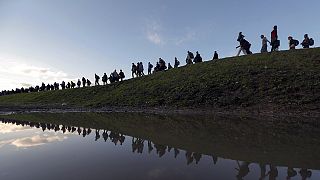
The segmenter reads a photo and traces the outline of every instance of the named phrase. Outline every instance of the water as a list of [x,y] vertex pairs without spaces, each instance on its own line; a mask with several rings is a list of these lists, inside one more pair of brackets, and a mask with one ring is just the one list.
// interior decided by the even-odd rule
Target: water
[[[227,119],[219,117],[160,116],[156,115],[134,114],[70,113],[68,114],[33,114],[9,116],[5,119],[1,119],[0,126],[0,179],[30,179],[34,180],[41,179],[154,179],[262,179],[320,179],[319,144],[317,138],[317,129],[309,130],[309,134],[300,132],[308,127],[303,126],[293,132],[284,132],[278,123],[276,128],[272,125],[260,127],[261,124],[251,120],[234,118]],[[249,131],[254,126],[259,132]]]

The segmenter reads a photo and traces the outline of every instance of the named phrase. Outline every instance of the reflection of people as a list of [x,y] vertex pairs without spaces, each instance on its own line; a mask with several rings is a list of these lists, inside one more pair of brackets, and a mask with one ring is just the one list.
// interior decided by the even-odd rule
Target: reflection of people
[[266,171],[266,165],[264,164],[259,164],[260,168],[261,171],[259,180],[262,180],[267,176]]
[[309,170],[305,168],[302,168],[299,172],[302,178],[302,180],[306,180],[307,178],[311,178],[312,174],[313,173]]
[[196,164],[198,164],[199,163],[202,156],[200,153],[195,153],[193,154],[195,161],[196,159]]
[[174,149],[174,157],[176,158],[180,152],[179,149],[175,148]]
[[237,160],[238,168],[235,168],[238,172],[237,176],[236,176],[238,180],[243,180],[244,177],[248,175],[247,174],[250,172],[249,168],[249,164],[251,163],[246,162],[242,162],[240,166],[239,160],[238,162]]
[[102,135],[105,142],[106,142],[108,138],[108,134],[106,130],[104,130]]
[[100,137],[99,130],[96,130],[95,141],[97,141]]
[[193,154],[192,152],[188,152],[187,150],[186,154],[187,164],[188,165],[192,163],[194,159]]
[[152,142],[150,141],[147,142],[148,146],[148,153],[150,154],[154,148],[153,149]]
[[287,175],[286,179],[289,180],[293,177],[294,177],[298,174],[297,173],[293,168],[289,167],[288,167],[287,171]]
[[272,165],[270,165],[270,171],[268,172],[269,178],[269,180],[276,180],[277,176],[278,176],[278,172],[277,167],[276,167]]

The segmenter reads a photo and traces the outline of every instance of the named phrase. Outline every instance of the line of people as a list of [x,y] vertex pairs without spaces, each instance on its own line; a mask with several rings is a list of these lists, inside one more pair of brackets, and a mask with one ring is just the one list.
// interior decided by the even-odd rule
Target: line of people
[[[78,79],[76,83],[72,81],[68,82],[62,81],[61,84],[57,82],[55,82],[52,84],[48,84],[42,83],[40,86],[38,85],[34,87],[32,86],[28,88],[17,88],[14,90],[4,90],[0,92],[0,96],[10,95],[24,93],[40,92],[45,91],[50,91],[70,89],[85,87],[90,87],[93,83],[88,79],[82,76],[82,80]],[[120,70],[119,74],[115,69],[114,72],[111,73],[109,78],[105,72],[103,76],[102,77],[102,81],[103,85],[107,85],[109,80],[110,84],[112,83],[122,81],[125,77],[124,71]],[[95,86],[101,85],[100,84],[100,75],[99,77],[96,73],[95,76]]]
[[[269,41],[265,35],[261,35],[260,37],[262,41],[262,46],[260,52],[263,53],[267,53],[268,51],[268,43],[270,44],[271,48],[271,52],[278,51],[279,51],[280,44],[280,40],[278,38],[278,27],[274,26],[272,31],[271,32],[271,41]],[[295,49],[299,44],[305,49],[306,48],[310,48],[310,46],[313,46],[315,42],[313,38],[309,38],[309,34],[305,34],[302,43],[300,44],[299,41],[295,39],[291,36],[288,37],[289,48],[290,50]],[[244,55],[252,54],[251,49],[250,51],[251,45],[251,43],[250,43],[246,40],[244,35],[240,32],[239,32],[237,40],[238,41],[240,45],[235,48],[239,49],[239,50],[236,56],[239,56],[242,51]]]

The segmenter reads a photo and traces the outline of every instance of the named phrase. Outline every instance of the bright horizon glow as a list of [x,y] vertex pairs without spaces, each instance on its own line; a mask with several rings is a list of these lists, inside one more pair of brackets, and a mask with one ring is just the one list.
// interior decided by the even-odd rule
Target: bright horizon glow
[[238,32],[242,31],[246,38],[252,45],[252,52],[259,53],[261,46],[260,34],[265,34],[270,40],[270,33],[274,25],[278,25],[281,44],[280,50],[287,50],[287,38],[290,34],[301,42],[305,33],[315,39],[315,48],[320,40],[319,34],[320,26],[314,19],[319,16],[320,1],[312,0],[307,2],[301,1],[284,0],[280,2],[273,0],[263,2],[254,0],[242,0],[238,1],[230,0],[203,0],[199,1],[167,0],[139,0],[135,1],[125,0],[97,0],[93,2],[86,0],[27,0],[0,0],[0,90],[7,90],[38,85],[71,80],[75,81],[79,78],[85,77],[93,81],[95,72],[101,76],[105,73],[109,74],[115,69],[124,71],[127,78],[131,78],[131,62],[143,62],[145,68],[149,61],[155,64],[159,57],[172,64],[176,56],[184,66],[187,51],[199,51],[203,58],[207,60],[211,59],[214,51],[218,51],[220,57],[227,57],[234,56],[237,51],[235,47],[239,44],[236,40]]

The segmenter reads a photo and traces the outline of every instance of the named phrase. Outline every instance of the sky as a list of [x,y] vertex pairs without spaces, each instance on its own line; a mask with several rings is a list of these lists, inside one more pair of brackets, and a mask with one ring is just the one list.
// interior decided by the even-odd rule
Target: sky
[[160,57],[173,64],[176,56],[184,66],[187,51],[198,51],[204,59],[208,60],[212,58],[214,51],[218,51],[220,57],[229,57],[236,55],[237,35],[241,31],[252,45],[252,51],[257,54],[261,47],[260,35],[264,33],[270,40],[270,33],[274,25],[278,25],[278,31],[282,50],[288,49],[287,38],[290,35],[301,41],[305,32],[315,39],[315,46],[318,46],[320,39],[320,25],[317,20],[320,15],[320,0],[314,0],[303,1],[299,0],[196,0],[67,0],[0,0],[0,90],[6,90],[39,85],[43,82],[48,83],[75,80],[84,76],[93,82],[95,72],[101,76],[105,73],[109,74],[116,69],[124,71],[127,78],[131,78],[131,63],[143,62],[146,70],[147,61],[155,64]]

